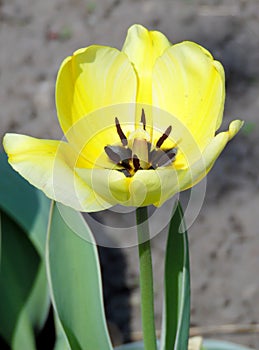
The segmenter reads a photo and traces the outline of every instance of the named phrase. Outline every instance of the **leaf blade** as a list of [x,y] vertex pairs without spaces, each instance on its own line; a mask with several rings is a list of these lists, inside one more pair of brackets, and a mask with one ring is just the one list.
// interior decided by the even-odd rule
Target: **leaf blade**
[[40,263],[40,257],[30,241],[20,228],[9,216],[2,212],[1,218],[2,245],[0,283],[0,332],[4,339],[10,344],[12,343],[15,332],[16,325],[30,295],[30,293],[37,275]]
[[[52,301],[57,314],[68,339],[72,350],[76,350],[80,349],[89,350],[94,349],[111,350],[112,348],[105,319],[102,299],[101,280],[97,251],[93,237],[88,227],[80,214],[70,208],[60,205],[59,206],[62,210],[62,216],[56,204],[54,203],[51,210],[46,251],[46,261]],[[81,238],[85,235],[85,239]]]
[[1,170],[0,175],[0,209],[1,209],[20,226],[29,237],[42,257],[44,256],[46,235],[50,202],[50,200],[40,191],[31,185],[16,172],[11,167],[8,163],[6,155],[0,152],[0,166]]
[[[0,152],[0,212],[2,212],[2,237],[4,245],[1,250],[5,258],[1,261],[7,268],[11,269],[6,280],[6,275],[5,268],[0,271],[0,284],[4,284],[0,292],[1,298],[0,302],[1,316],[7,320],[1,323],[1,328],[10,345],[10,332],[12,335],[13,347],[22,343],[24,344],[24,348],[30,349],[34,343],[34,330],[40,330],[46,320],[50,303],[48,291],[46,275],[43,261],[41,259],[44,255],[49,206],[50,202],[44,195],[25,180],[16,172],[11,167],[8,163],[6,155]],[[21,266],[28,266],[28,273],[21,274]],[[12,294],[8,293],[8,289],[12,290]],[[37,265],[35,262],[35,256],[37,256]],[[37,266],[37,271],[31,272]],[[12,282],[8,281],[12,275]],[[20,282],[20,276],[24,277]],[[6,328],[9,321],[9,329]],[[13,238],[13,243],[9,240]]]
[[178,201],[174,209],[169,228],[166,252],[165,261],[165,282],[163,320],[160,350],[179,350],[188,349],[189,328],[190,320],[190,272],[189,259],[188,236],[185,227],[182,234],[181,232],[184,225],[182,208]]

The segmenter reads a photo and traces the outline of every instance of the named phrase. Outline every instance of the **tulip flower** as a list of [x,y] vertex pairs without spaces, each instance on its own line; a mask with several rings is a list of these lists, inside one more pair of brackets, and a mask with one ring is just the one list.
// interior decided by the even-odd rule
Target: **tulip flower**
[[239,130],[243,123],[239,120],[232,121],[227,131],[217,133],[222,123],[225,95],[224,71],[222,66],[206,49],[195,43],[187,41],[172,45],[164,35],[157,31],[149,31],[140,25],[134,25],[129,30],[122,51],[110,47],[94,45],[76,51],[72,56],[65,59],[60,68],[56,84],[56,105],[59,122],[64,134],[64,140],[43,140],[24,135],[8,134],[4,136],[4,147],[12,167],[33,185],[40,189],[49,197],[77,210],[90,212],[105,209],[117,204],[140,207],[152,204],[159,206],[175,194],[193,186],[207,174],[226,145]]

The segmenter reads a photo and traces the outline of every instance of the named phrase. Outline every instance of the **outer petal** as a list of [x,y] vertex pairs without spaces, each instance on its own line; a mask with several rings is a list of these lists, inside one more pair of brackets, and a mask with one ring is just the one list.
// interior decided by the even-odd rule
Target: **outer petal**
[[67,143],[58,141],[36,139],[25,135],[7,134],[4,138],[4,147],[9,157],[9,162],[13,168],[17,171],[34,186],[40,189],[50,198],[81,211],[98,211],[109,207],[112,205],[106,202],[93,192],[92,188],[88,187],[75,173],[73,169],[75,162],[79,163],[78,156],[73,151]]
[[191,42],[185,42],[175,45],[167,49],[161,57],[157,59],[154,67],[153,76],[153,104],[167,111],[180,120],[193,136],[201,150],[205,148],[214,136],[216,131],[221,123],[225,97],[224,74],[223,68],[219,62],[214,61],[210,53],[200,46]]
[[[83,178],[88,185],[93,187],[95,192],[105,200],[110,203],[117,204],[121,204],[125,206],[132,206],[137,207],[150,205],[156,203],[161,203],[170,198],[167,196],[172,177],[176,178],[177,181],[176,171],[171,168],[164,168],[163,171],[151,170],[139,170],[133,177],[129,178],[125,177],[125,175],[116,170],[86,169],[77,169],[79,176]],[[179,184],[175,184],[175,188],[179,189]]]
[[136,104],[133,103],[129,104],[118,104],[99,109],[87,115],[86,117],[82,118],[70,128],[66,134],[66,138],[70,141],[69,142],[85,160],[85,168],[91,168],[95,167],[102,168],[114,168],[115,164],[110,161],[104,150],[107,145],[122,145],[120,137],[116,129],[115,117],[117,117],[124,134],[127,138],[131,132],[134,131],[135,115]]
[[168,199],[176,193],[187,189],[192,187],[204,178],[210,170],[222,151],[225,147],[228,142],[235,136],[242,126],[243,122],[239,120],[234,120],[230,125],[228,131],[222,132],[215,136],[209,145],[208,145],[198,161],[190,165],[190,167],[182,170],[177,168],[176,173],[176,178],[173,176],[167,180],[167,190],[166,196],[162,198],[160,202],[154,204],[158,206]]
[[65,134],[72,125],[87,114],[94,110],[113,104],[135,102],[136,94],[136,75],[133,68],[125,54],[113,48],[100,46],[92,46],[76,51],[73,56],[65,59],[60,68],[57,79],[56,88],[56,102],[59,121]]
[[102,169],[95,169],[77,168],[76,170],[77,174],[81,177],[88,186],[93,188],[95,192],[105,200],[113,205],[125,203],[129,200],[129,187],[130,179],[128,178],[122,173],[116,170]]
[[149,104],[153,103],[152,102],[152,70],[155,62],[158,57],[161,56],[165,49],[171,45],[167,38],[161,33],[156,31],[149,31],[141,25],[134,25],[128,30],[128,34],[125,41],[122,51],[126,53],[130,60],[133,64],[138,76],[138,85],[137,102]]

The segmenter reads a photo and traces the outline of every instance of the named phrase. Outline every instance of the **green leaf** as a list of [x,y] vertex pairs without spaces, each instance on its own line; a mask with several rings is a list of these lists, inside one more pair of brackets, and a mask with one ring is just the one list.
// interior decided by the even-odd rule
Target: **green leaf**
[[72,350],[91,350],[96,349],[111,350],[112,348],[106,324],[103,305],[100,269],[97,251],[93,237],[81,214],[69,208],[62,205],[58,205],[54,203],[51,210],[47,242],[46,260],[52,301],[68,340]]
[[47,226],[49,213],[50,201],[43,193],[31,185],[16,172],[11,167],[7,161],[7,157],[4,153],[0,153],[0,208],[22,228],[30,238],[41,256],[44,256]]
[[64,330],[58,317],[57,313],[54,312],[55,325],[56,333],[56,340],[54,348],[54,350],[71,350],[69,343]]
[[[26,330],[28,329],[30,324],[31,332],[32,334],[37,333],[42,329],[48,316],[50,304],[49,292],[48,287],[45,266],[44,261],[41,261],[38,270],[37,274],[35,277],[34,282],[29,295],[25,304],[19,316],[18,321],[14,333],[14,338],[17,339],[26,338],[27,341],[29,336],[19,333],[24,333],[23,329]],[[29,349],[29,348],[24,346],[24,348]],[[20,340],[16,342],[19,344]]]
[[45,266],[45,262],[42,260],[39,267],[31,292],[26,304],[24,312],[28,313],[28,316],[33,328],[38,331],[42,328],[47,318],[49,311],[50,304],[49,291],[47,281],[46,271]]
[[[13,263],[13,278],[6,279],[4,275],[5,270],[1,270],[0,280],[4,282],[0,303],[1,315],[6,321],[0,324],[1,331],[8,334],[2,336],[9,338],[10,345],[10,334],[12,334],[13,349],[16,349],[16,345],[23,344],[23,347],[29,350],[34,342],[34,332],[41,329],[47,317],[50,303],[44,261],[40,262],[40,257],[44,257],[47,226],[50,201],[46,198],[44,194],[32,186],[8,165],[6,154],[0,153],[0,209],[3,213],[3,238],[13,227],[16,234],[15,242],[8,239],[2,248],[3,255],[5,256],[5,264],[10,265],[11,260]],[[21,281],[20,265],[25,266],[27,264],[29,268],[28,273],[24,274]],[[31,275],[29,270],[37,267],[37,272]],[[18,299],[17,294],[21,293],[21,289],[23,294]],[[35,264],[35,254],[37,257],[37,264]],[[5,328],[8,324],[8,330]]]
[[188,240],[187,232],[184,227],[183,214],[180,203],[178,202],[174,210],[169,229],[165,260],[165,287],[164,306],[163,323],[161,337],[161,350],[182,350],[188,348],[189,329],[190,317],[190,280],[189,263]]
[[252,350],[252,349],[245,347],[243,347],[243,346],[228,342],[213,340],[204,340],[203,344],[204,348],[204,350]]
[[3,211],[1,214],[1,231],[2,235],[1,240],[1,262],[0,285],[0,332],[2,336],[8,344],[12,344],[13,338],[15,335],[15,329],[19,318],[29,296],[39,269],[40,261],[40,257],[28,238],[18,225],[9,218]]
[[46,276],[45,265],[43,261],[40,264],[40,265],[28,298],[24,306],[19,315],[17,323],[14,331],[13,342],[13,350],[25,349],[27,350],[35,348],[31,345],[35,343],[34,335],[34,331],[39,331],[43,326],[48,315],[50,302],[49,299],[48,288],[46,280]]
[[35,340],[34,335],[33,329],[27,313],[24,308],[23,310],[20,314],[20,315],[14,334],[12,341],[12,350],[18,350],[22,349],[31,350],[36,350]]

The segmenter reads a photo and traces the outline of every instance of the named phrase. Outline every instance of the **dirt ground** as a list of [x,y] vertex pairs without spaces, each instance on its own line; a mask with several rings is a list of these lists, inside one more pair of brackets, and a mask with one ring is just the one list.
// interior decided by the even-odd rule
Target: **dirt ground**
[[[159,0],[124,0],[0,0],[0,138],[6,131],[23,133],[43,138],[59,138],[61,134],[56,117],[54,98],[54,86],[57,71],[62,60],[77,49],[95,43],[108,45],[120,48],[124,40],[127,29],[131,24],[140,23],[151,29],[157,29],[165,33],[172,43],[191,39],[208,48],[224,65],[227,79],[227,97],[223,129],[233,119],[244,119],[246,123],[242,131],[228,146],[207,178],[206,197],[198,217],[189,229],[192,272],[192,307],[191,324],[197,326],[232,324],[237,325],[259,323],[259,226],[257,222],[259,203],[259,146],[258,139],[259,117],[259,0]],[[136,248],[114,249],[100,248],[105,286],[106,311],[113,329],[117,330],[116,341],[128,339],[128,332],[140,330],[138,277]],[[166,236],[164,230],[152,239],[155,283],[157,329],[161,321],[164,244]],[[214,337],[234,341],[259,349],[259,333],[239,335],[214,335]],[[130,221],[122,214],[108,212],[102,218],[96,214],[90,218],[115,226],[114,220]],[[169,215],[171,203],[167,203],[161,210],[153,224],[155,233]],[[201,185],[195,192],[198,197],[205,190]],[[181,196],[184,202],[188,201],[190,194],[185,193]],[[110,242],[109,231],[100,233]]]

